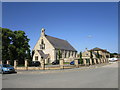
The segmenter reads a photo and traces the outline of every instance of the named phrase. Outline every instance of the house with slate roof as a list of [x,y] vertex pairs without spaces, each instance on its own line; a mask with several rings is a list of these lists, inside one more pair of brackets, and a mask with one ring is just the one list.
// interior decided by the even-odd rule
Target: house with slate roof
[[109,53],[106,49],[102,49],[97,47],[95,48],[94,48],[90,50],[89,50],[85,49],[87,50],[83,52],[82,55],[84,57],[90,57],[90,51],[92,52],[93,58],[97,58],[97,52],[99,54],[101,58],[110,58],[110,51]]
[[46,64],[48,63],[52,63],[53,61],[58,60],[58,51],[60,50],[62,58],[64,58],[65,61],[68,62],[72,60],[77,56],[77,52],[76,50],[68,41],[54,37],[50,36],[45,34],[45,30],[46,29],[42,28],[41,33],[41,35],[39,39],[33,49],[34,54],[33,55],[33,59],[31,60],[36,61],[40,61],[41,63],[41,58],[42,58],[44,59]]

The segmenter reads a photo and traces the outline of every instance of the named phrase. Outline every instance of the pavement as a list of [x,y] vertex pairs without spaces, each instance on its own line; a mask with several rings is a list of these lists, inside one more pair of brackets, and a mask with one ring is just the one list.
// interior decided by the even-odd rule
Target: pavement
[[104,64],[96,65],[84,67],[75,68],[71,69],[55,70],[39,70],[31,71],[33,70],[25,71],[16,71],[19,73],[15,74],[4,74],[2,77],[2,88],[118,88],[118,62],[114,62],[116,63]]

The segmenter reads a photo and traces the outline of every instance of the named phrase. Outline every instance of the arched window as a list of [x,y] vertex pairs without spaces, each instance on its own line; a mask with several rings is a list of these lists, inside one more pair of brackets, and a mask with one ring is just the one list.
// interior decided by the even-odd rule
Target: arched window
[[58,51],[56,49],[56,60],[58,60]]
[[35,61],[38,61],[38,56],[35,56]]
[[68,51],[68,57],[70,57],[70,51]]
[[44,42],[42,38],[41,40],[41,44],[44,44]]
[[40,49],[45,49],[45,45],[43,39],[41,39]]
[[65,57],[66,59],[66,54],[67,52],[65,50]]

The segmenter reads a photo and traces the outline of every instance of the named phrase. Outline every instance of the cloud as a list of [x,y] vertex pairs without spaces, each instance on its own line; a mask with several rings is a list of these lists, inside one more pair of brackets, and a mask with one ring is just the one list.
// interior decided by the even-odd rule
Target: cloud
[[91,38],[92,38],[92,35],[89,35],[86,37]]

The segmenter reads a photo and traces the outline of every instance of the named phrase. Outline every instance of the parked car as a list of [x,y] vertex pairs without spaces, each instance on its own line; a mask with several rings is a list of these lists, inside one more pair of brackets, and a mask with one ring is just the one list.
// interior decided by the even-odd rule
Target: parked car
[[42,64],[38,61],[32,61],[30,64],[30,66],[34,66],[37,67],[41,65]]
[[55,65],[59,64],[59,60],[56,60],[52,62],[52,65]]
[[7,73],[17,73],[14,68],[14,67],[8,64],[0,64],[0,73],[4,74]]
[[[70,65],[74,65],[74,61],[72,61],[71,60]],[[80,61],[78,59],[78,64],[80,64]]]
[[118,58],[108,58],[109,61],[112,62],[118,61]]

